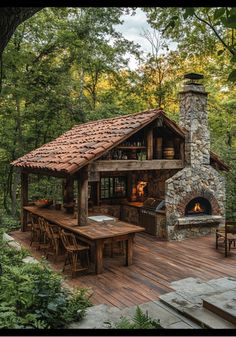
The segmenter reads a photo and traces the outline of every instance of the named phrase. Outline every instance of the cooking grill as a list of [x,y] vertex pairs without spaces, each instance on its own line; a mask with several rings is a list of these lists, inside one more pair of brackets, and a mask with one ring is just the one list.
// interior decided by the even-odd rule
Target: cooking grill
[[143,204],[142,208],[140,210],[140,225],[145,228],[146,232],[153,235],[157,235],[158,228],[158,222],[159,224],[158,218],[160,214],[160,213],[165,214],[165,200],[163,199],[152,198],[148,198]]
[[142,210],[145,211],[150,211],[150,213],[155,213],[161,210],[165,210],[165,201],[164,199],[148,198],[143,204]]

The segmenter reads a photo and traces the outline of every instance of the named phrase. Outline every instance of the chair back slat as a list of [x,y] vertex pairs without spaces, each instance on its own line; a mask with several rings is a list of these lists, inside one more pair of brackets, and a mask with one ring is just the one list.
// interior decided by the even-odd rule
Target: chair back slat
[[32,226],[35,230],[36,227],[37,229],[39,225],[38,218],[38,217],[31,213],[30,214],[30,219]]
[[65,232],[64,230],[61,230],[60,234],[63,244],[66,249],[69,249],[70,247],[79,248],[79,244],[77,242],[74,234],[72,233]]
[[225,225],[226,227],[226,231],[227,233],[236,234],[236,222],[231,221],[227,221]]
[[62,230],[60,231],[60,235],[64,248],[67,249],[68,249],[69,245],[69,243],[67,237],[67,236],[64,230]]

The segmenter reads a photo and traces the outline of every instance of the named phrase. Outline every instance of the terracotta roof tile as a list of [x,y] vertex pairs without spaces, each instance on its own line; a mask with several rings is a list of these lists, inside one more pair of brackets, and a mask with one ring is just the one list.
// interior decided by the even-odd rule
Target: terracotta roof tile
[[[54,171],[62,171],[66,173],[71,174],[75,172],[92,160],[95,159],[104,153],[104,152],[118,144],[128,137],[128,135],[143,127],[161,115],[168,119],[170,121],[161,110],[154,109],[152,110],[144,111],[139,113],[101,120],[94,121],[74,126],[73,128],[54,140],[27,154],[11,163],[13,165],[17,167],[37,168],[46,169]],[[179,133],[183,133],[179,127]]]

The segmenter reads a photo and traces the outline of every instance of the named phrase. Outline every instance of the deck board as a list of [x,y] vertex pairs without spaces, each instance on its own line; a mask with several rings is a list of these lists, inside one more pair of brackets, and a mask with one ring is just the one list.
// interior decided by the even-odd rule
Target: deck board
[[[215,248],[215,239],[214,235],[200,238],[188,239],[178,242],[169,242],[157,240],[157,238],[145,233],[140,233],[135,236],[133,263],[129,268],[122,265],[122,261],[123,257],[117,256],[113,258],[107,257],[104,260],[104,273],[97,275],[91,270],[90,274],[80,275],[72,280],[68,273],[66,281],[70,286],[87,287],[91,287],[94,292],[91,299],[94,304],[99,304],[103,303],[116,306],[120,308],[127,306],[137,305],[152,300],[157,300],[161,294],[172,291],[170,282],[189,277],[197,277],[203,280],[209,280],[215,278],[230,276],[236,277],[236,249],[232,249],[229,257],[225,258],[223,244],[217,251]],[[17,231],[10,233],[14,238],[24,246],[29,249],[29,232],[24,232]],[[52,267],[57,271],[61,270],[63,263],[63,257],[61,257],[57,263],[51,263]],[[39,258],[41,253],[34,247],[30,248],[33,257]]]

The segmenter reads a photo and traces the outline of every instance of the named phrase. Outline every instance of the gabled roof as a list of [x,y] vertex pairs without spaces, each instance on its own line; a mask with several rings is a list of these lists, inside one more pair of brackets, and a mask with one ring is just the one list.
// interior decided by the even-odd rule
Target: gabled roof
[[68,174],[72,174],[91,161],[99,157],[106,151],[112,148],[156,119],[162,116],[168,126],[181,136],[184,137],[184,133],[177,124],[169,119],[162,110],[154,109],[114,118],[99,120],[86,123],[74,126],[73,128],[54,140],[32,151],[11,163],[14,166],[22,168],[58,172],[62,172]]
[[[178,126],[175,122],[168,118],[162,110],[157,109],[153,109],[133,114],[126,115],[118,117],[94,121],[74,126],[73,128],[54,140],[32,151],[12,162],[11,165],[39,173],[41,172],[55,174],[74,174],[81,168],[90,162],[98,158],[106,152],[121,143],[135,133],[158,118],[162,118],[165,125],[171,129],[181,137],[185,138],[185,131]],[[224,169],[225,164],[215,155],[211,152],[211,159],[219,164],[220,168]]]
[[219,158],[214,152],[210,151],[210,164],[214,166],[214,165],[221,170],[225,171],[229,171],[230,169],[230,167]]

